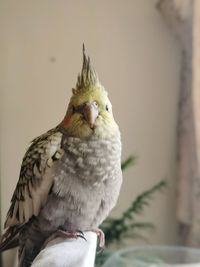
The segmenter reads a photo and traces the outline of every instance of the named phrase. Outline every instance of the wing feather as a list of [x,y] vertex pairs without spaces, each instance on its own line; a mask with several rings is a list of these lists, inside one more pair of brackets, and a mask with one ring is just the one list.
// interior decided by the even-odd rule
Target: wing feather
[[55,156],[56,152],[62,154],[61,142],[62,138],[62,134],[56,127],[45,134],[33,140],[31,145],[24,156],[21,168],[19,180],[11,200],[11,205],[9,210],[7,216],[5,224],[5,228],[11,226],[23,224],[29,221],[29,220],[33,215],[37,216],[42,208],[45,204],[50,190],[53,183],[54,176],[52,175],[54,174],[53,170],[56,160],[58,160]]

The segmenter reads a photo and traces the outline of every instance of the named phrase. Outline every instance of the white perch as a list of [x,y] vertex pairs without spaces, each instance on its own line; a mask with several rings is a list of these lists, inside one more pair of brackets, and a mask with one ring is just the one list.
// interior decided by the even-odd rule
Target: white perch
[[97,241],[97,237],[96,233],[92,232],[85,232],[84,235],[86,239],[85,241],[83,238],[73,239],[69,239],[57,238],[48,243],[46,247],[41,251],[35,259],[31,266],[32,267],[52,267],[50,266],[57,267],[93,267],[94,265],[96,251]]

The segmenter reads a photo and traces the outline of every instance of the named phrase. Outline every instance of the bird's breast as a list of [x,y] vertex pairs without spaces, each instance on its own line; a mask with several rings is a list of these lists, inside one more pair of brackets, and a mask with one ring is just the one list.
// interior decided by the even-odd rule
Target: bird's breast
[[[94,225],[98,225],[98,219],[96,222],[95,218],[100,208],[103,209],[102,205],[102,201],[113,202],[114,204],[117,200],[111,200],[109,192],[111,190],[115,191],[116,186],[116,195],[118,195],[119,187],[117,180],[122,178],[115,174],[121,170],[120,156],[121,158],[121,145],[119,139],[111,140],[98,140],[93,139],[87,140],[81,140],[77,138],[67,138],[63,140],[62,148],[64,152],[62,157],[55,168],[54,179],[54,183],[51,196],[49,197],[48,204],[45,209],[45,217],[49,218],[51,215],[57,218],[56,225],[67,225],[68,229],[71,229],[70,225],[79,229],[86,229],[95,221]],[[106,215],[113,204],[111,202],[107,208]]]
[[108,179],[114,179],[115,168],[119,168],[121,159],[121,146],[120,139],[118,138],[100,140],[93,138],[83,140],[79,138],[69,137],[71,138],[65,138],[62,145],[63,147],[64,153],[56,169],[56,174],[55,178],[58,183],[65,184],[66,187],[68,187],[69,180],[78,180],[78,182],[91,187],[94,186],[98,186],[102,182]]

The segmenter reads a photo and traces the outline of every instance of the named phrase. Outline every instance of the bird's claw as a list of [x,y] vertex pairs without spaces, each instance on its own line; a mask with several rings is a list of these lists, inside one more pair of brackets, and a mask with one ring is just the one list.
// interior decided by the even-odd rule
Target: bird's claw
[[57,231],[58,235],[59,236],[65,238],[76,238],[74,239],[81,237],[79,238],[83,238],[86,242],[86,239],[83,232],[79,230],[73,231],[69,231],[59,230]]
[[77,237],[79,237],[85,240],[86,241],[87,241],[85,237],[83,232],[80,230],[75,231],[77,232]]
[[83,231],[79,230],[76,230],[76,232],[81,233],[79,234],[84,235]]
[[66,239],[71,239],[75,238],[73,239],[81,238],[85,240],[86,241],[87,241],[85,237],[83,232],[79,230],[73,231],[66,231],[62,229],[59,229],[55,232],[44,242],[43,247],[44,248],[48,243],[56,238],[60,237]]
[[97,252],[98,254],[102,252],[104,250],[105,244],[105,237],[104,233],[101,229],[97,228],[98,229],[90,230],[95,233],[96,233],[99,239],[99,248],[100,248]]

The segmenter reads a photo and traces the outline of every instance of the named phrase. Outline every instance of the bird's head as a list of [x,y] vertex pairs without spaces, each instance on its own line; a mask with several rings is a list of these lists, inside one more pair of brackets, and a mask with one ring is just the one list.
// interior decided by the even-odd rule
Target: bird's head
[[112,111],[112,106],[109,100],[107,92],[104,88],[100,83],[97,74],[91,65],[90,58],[86,56],[84,45],[83,47],[83,64],[81,74],[78,75],[78,79],[77,81],[76,88],[72,90],[73,94],[70,100],[67,112],[61,124],[66,129],[70,136],[82,138],[88,137],[93,135],[102,138],[107,138],[112,136],[118,131],[118,127],[114,119]]

